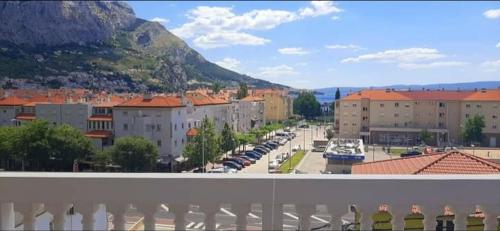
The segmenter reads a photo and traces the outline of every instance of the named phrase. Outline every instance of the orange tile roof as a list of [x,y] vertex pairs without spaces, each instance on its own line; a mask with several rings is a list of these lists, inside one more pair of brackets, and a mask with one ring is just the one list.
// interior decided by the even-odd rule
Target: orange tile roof
[[93,115],[88,118],[89,121],[112,121],[113,119],[114,118],[110,115]]
[[447,153],[423,155],[403,158],[370,162],[358,164],[354,164],[352,167],[352,174],[500,174],[500,165],[478,157],[465,153],[457,151],[451,151]]
[[156,108],[161,108],[165,107],[169,108],[174,107],[182,107],[186,105],[183,105],[180,98],[179,97],[171,96],[154,96],[149,99],[145,99],[143,96],[139,96],[134,98],[117,105],[115,106],[118,107],[135,107]]
[[16,96],[10,96],[5,98],[0,99],[0,106],[20,106],[29,102]]
[[191,93],[186,95],[186,97],[196,106],[213,105],[224,104],[228,104],[229,102],[223,99],[217,98],[210,96],[204,95],[197,93]]
[[264,101],[264,99],[256,96],[250,95],[242,99],[244,101],[253,101],[251,102],[258,101]]
[[17,119],[15,120],[32,120],[36,119],[35,116],[35,114],[31,113],[21,113],[17,114],[15,118]]
[[360,100],[364,98],[367,98],[371,100],[396,100],[400,101],[407,100],[448,100],[455,101],[453,100],[484,101],[500,101],[500,89],[492,89],[472,91],[444,91],[440,90],[420,91],[392,91],[394,90],[387,91],[382,89],[370,90],[362,90],[358,92],[352,93],[347,96],[343,97],[342,100]]
[[93,131],[86,132],[85,135],[86,137],[93,138],[107,138],[112,136],[112,132],[111,131],[101,130],[91,130]]
[[191,128],[186,132],[186,136],[191,137],[197,136],[198,134],[198,130],[195,128]]

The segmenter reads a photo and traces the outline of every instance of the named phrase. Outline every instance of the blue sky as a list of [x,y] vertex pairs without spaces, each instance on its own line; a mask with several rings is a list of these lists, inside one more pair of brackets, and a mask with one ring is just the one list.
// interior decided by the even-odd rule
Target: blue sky
[[129,2],[138,17],[162,23],[167,29],[183,39],[207,59],[225,67],[254,77],[299,88],[343,87],[348,86],[360,87],[399,84],[418,84],[500,80],[500,2],[295,2],[228,2],[170,2],[155,1],[151,2]]

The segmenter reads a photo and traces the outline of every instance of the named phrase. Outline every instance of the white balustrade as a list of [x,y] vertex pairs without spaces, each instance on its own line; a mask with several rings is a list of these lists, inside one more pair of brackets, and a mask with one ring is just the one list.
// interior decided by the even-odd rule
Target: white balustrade
[[310,229],[310,216],[315,213],[317,205],[326,205],[331,218],[331,229],[336,230],[340,229],[342,216],[350,205],[354,205],[361,216],[359,222],[362,230],[372,230],[372,215],[377,212],[377,206],[382,203],[387,204],[392,215],[393,229],[404,229],[404,218],[413,204],[419,205],[423,214],[425,230],[434,230],[436,226],[436,216],[443,214],[443,208],[448,205],[455,214],[455,229],[465,229],[468,215],[478,205],[485,215],[484,223],[486,230],[495,229],[498,224],[496,219],[500,212],[500,175],[307,175],[268,175],[238,174],[234,175],[216,174],[113,173],[54,173],[0,172],[0,229],[13,229],[14,223],[14,210],[23,215],[23,228],[27,230],[35,229],[35,216],[41,211],[47,211],[53,215],[54,229],[65,230],[64,221],[69,208],[82,215],[82,229],[87,230],[94,230],[96,207],[104,205],[111,215],[115,231],[125,229],[125,213],[131,203],[144,215],[144,229],[155,230],[155,213],[160,205],[166,205],[175,218],[175,229],[182,230],[186,228],[185,216],[190,205],[199,205],[201,210],[205,215],[205,229],[212,230],[216,228],[215,216],[222,204],[228,204],[236,215],[236,230],[244,230],[247,226],[247,218],[253,204],[262,204],[262,228],[267,230],[274,229],[283,229],[283,205],[295,205],[301,229]]

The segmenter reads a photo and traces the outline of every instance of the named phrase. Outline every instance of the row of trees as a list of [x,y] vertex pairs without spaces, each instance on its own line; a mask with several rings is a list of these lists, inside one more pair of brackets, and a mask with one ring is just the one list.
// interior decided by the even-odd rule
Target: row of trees
[[90,139],[84,136],[81,131],[68,125],[52,125],[46,121],[36,120],[18,127],[0,127],[0,168],[12,171],[26,170],[29,171],[72,171],[75,162],[81,166],[86,165],[92,170],[106,170],[106,166],[118,165],[120,171],[151,171],[155,170],[158,153],[155,145],[141,137],[126,137],[117,139],[114,146],[109,149],[102,151],[95,148]]
[[205,117],[202,122],[202,125],[196,130],[198,131],[197,135],[190,140],[184,149],[183,156],[188,159],[190,164],[195,167],[201,167],[205,165],[209,162],[214,163],[220,160],[224,154],[230,151],[234,154],[237,148],[241,150],[242,146],[244,150],[247,144],[254,143],[260,143],[262,138],[269,135],[270,132],[282,128],[283,125],[276,123],[266,125],[257,129],[253,129],[247,133],[235,133],[229,124],[225,122],[223,129],[220,133],[217,132],[213,121]]

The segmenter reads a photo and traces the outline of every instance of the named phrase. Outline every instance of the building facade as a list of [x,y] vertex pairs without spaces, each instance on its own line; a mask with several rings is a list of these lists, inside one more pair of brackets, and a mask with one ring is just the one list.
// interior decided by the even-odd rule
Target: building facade
[[284,121],[290,118],[293,114],[293,99],[288,94],[288,90],[274,89],[257,89],[252,92],[252,96],[255,96],[264,99],[264,116],[265,120],[271,122]]
[[335,102],[335,122],[334,128],[338,136],[342,138],[360,138],[367,143],[405,145],[412,145],[421,143],[420,134],[424,129],[432,134],[433,140],[431,144],[436,145],[451,145],[462,144],[461,133],[462,129],[467,119],[477,115],[484,117],[485,126],[483,130],[484,138],[482,145],[496,147],[500,146],[500,130],[497,126],[500,122],[498,118],[500,114],[500,89],[465,91],[445,91],[441,90],[409,91],[399,91],[391,89],[384,90],[363,90],[349,95]]

